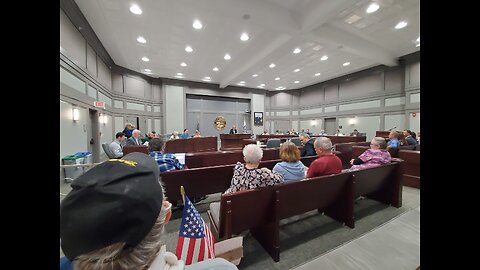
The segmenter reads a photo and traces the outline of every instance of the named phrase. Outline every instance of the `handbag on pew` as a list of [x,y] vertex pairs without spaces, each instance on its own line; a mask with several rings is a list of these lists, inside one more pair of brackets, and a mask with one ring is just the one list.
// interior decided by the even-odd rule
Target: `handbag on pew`
[[238,266],[243,256],[243,236],[238,236],[240,237],[236,237],[228,239],[215,243],[215,257],[218,258],[222,258]]

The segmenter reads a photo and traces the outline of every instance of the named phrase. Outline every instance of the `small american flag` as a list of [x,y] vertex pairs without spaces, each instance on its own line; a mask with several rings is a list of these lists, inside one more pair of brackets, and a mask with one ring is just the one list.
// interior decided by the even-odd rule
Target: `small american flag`
[[202,261],[208,258],[215,258],[214,247],[214,240],[209,228],[206,225],[202,218],[185,194],[185,205],[183,211],[181,225],[179,231],[179,236],[176,251],[176,256],[180,259],[185,261],[185,265],[189,265],[193,263]]

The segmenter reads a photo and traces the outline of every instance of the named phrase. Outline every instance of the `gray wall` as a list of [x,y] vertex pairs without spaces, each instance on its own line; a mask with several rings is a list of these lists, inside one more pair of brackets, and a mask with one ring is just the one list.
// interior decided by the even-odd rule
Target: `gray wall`
[[418,58],[411,57],[397,67],[377,67],[322,83],[295,90],[284,92],[270,92],[265,95],[269,132],[273,132],[288,123],[289,128],[294,128],[295,130],[308,128],[316,133],[325,128],[323,119],[328,118],[336,118],[337,126],[342,125],[342,133],[349,133],[354,129],[367,133],[368,140],[372,138],[377,130],[385,130],[397,126],[396,130],[411,129],[416,132],[420,129],[420,63]]
[[[245,130],[250,130],[250,113],[245,112],[250,109],[250,100],[248,99],[229,98],[208,96],[187,95],[186,107],[187,111],[187,126],[192,136],[197,128],[197,123],[203,136],[218,136],[219,134],[228,133],[233,125],[236,125],[239,133],[243,133],[244,121],[245,123]],[[226,120],[227,124],[224,130],[217,130],[214,126],[214,119],[218,116],[223,116]]]
[[[79,132],[80,124],[89,126],[88,109],[92,109],[107,115],[107,123],[98,125],[99,137],[101,142],[112,142],[115,133],[124,129],[124,125],[127,119],[140,119],[140,130],[145,131],[155,130],[158,134],[163,132],[161,125],[163,121],[162,109],[163,105],[161,83],[150,82],[136,74],[131,74],[121,69],[114,72],[100,59],[93,48],[89,45],[62,10],[60,10],[60,97],[61,105],[60,122],[61,126],[60,135],[60,158],[66,155],[81,151],[88,151],[89,134],[85,131]],[[73,106],[80,108],[85,115],[79,122],[74,123],[69,112]],[[94,108],[93,103],[98,100],[105,101],[107,105],[103,108]],[[102,149],[100,149],[100,159],[106,159]],[[148,126],[149,118],[151,121],[150,130]]]

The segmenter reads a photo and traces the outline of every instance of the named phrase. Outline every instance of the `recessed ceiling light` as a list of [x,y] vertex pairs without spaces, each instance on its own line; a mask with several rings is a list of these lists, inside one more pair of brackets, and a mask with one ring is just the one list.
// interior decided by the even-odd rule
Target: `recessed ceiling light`
[[265,86],[265,84],[263,83],[261,84],[259,85],[261,86]]
[[416,40],[416,42],[420,42],[420,38],[419,36]]
[[146,62],[150,61],[148,60],[150,59],[146,57],[142,57],[142,60]]
[[295,84],[299,83],[298,79],[297,81],[294,81]]
[[183,67],[186,67],[188,65],[184,62],[183,61],[180,65]]
[[297,68],[298,69],[293,70],[293,72],[299,72],[301,70]]
[[138,42],[143,44],[147,42],[146,41],[144,37],[140,36],[137,38],[137,40]]
[[419,47],[420,45],[420,43],[416,44],[416,47]]
[[144,69],[145,72],[151,72],[151,70],[149,69]]
[[272,62],[269,66],[270,68],[274,68],[276,65],[273,63]]
[[186,52],[192,52],[193,50],[191,46],[186,46],[185,49]]
[[183,73],[176,73],[177,76],[183,76]]
[[260,85],[256,86],[259,88],[264,88],[264,86]]
[[324,61],[328,59],[328,56],[327,55],[323,55],[320,59],[322,61]]
[[371,4],[370,4],[366,11],[368,13],[372,13],[378,10],[379,9],[379,5],[377,3],[373,3]]
[[180,78],[185,78],[182,76],[177,75],[173,77]]
[[219,71],[220,70],[216,67],[215,67],[211,70],[215,71]]
[[301,49],[299,48],[295,48],[293,51],[294,54],[297,54],[301,52]]
[[350,62],[347,62],[343,63],[343,66],[347,66],[350,65]]
[[239,83],[236,85],[243,86],[245,85],[243,83]]
[[245,81],[240,81],[239,84],[245,84]]
[[202,29],[203,25],[202,24],[199,20],[195,20],[192,26],[194,27],[192,28],[198,29]]
[[257,77],[259,75],[257,74],[253,74],[252,77]]
[[322,73],[316,73],[313,75],[318,76],[322,75],[320,74]]
[[275,80],[280,80],[280,78],[278,77],[276,77]]
[[211,80],[211,77],[207,76],[203,78],[206,78],[204,79]]
[[395,27],[395,29],[401,29],[405,27],[406,25],[407,27],[407,22],[403,21],[399,22]]
[[225,54],[224,59],[226,60],[230,60],[231,58],[232,57],[228,54]]
[[140,9],[138,5],[134,4],[132,4],[130,8],[130,11],[135,14],[138,15],[142,14],[142,10]]
[[242,41],[246,41],[249,40],[249,36],[248,33],[244,32],[245,33],[242,33],[240,38]]

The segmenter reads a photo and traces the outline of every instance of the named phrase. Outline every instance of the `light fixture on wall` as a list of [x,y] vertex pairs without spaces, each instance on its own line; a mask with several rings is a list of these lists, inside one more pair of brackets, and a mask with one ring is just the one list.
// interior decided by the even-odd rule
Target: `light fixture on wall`
[[350,118],[349,121],[350,126],[351,125],[355,125],[357,122],[356,118]]
[[316,120],[312,120],[311,122],[311,126],[314,127],[317,125],[317,121]]
[[78,121],[79,119],[79,112],[78,108],[73,108],[72,111],[72,117],[73,121]]
[[108,122],[108,118],[106,114],[100,114],[99,117],[99,122],[102,124],[106,125]]

